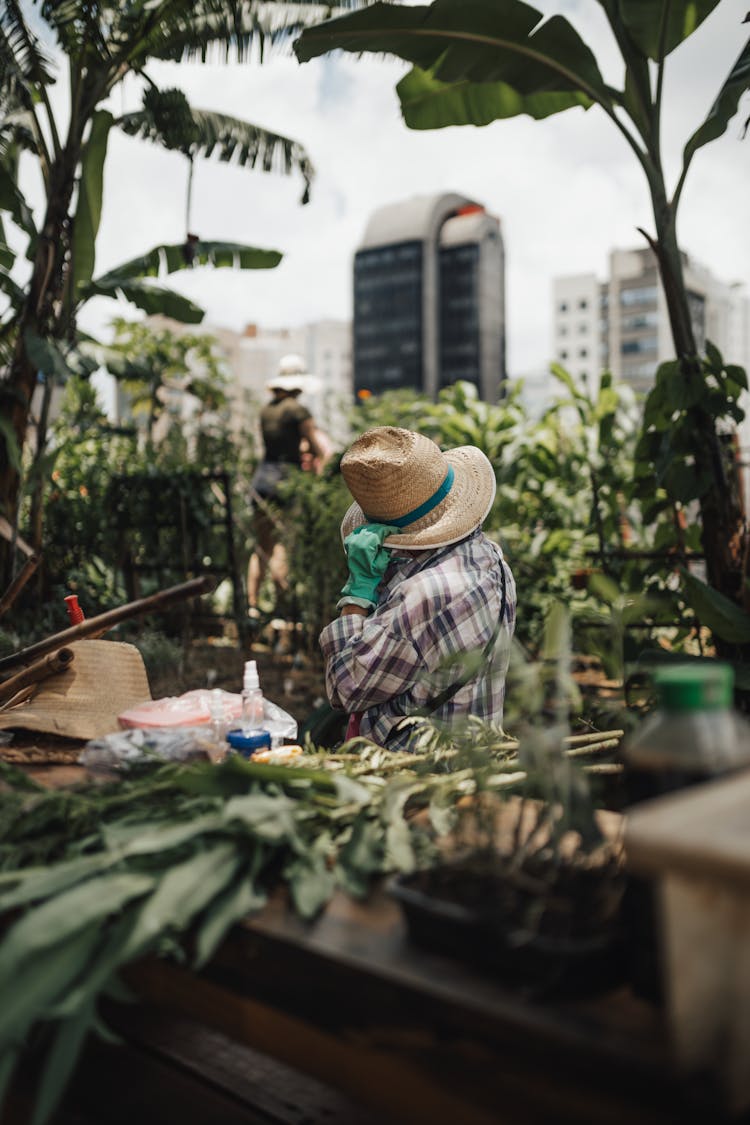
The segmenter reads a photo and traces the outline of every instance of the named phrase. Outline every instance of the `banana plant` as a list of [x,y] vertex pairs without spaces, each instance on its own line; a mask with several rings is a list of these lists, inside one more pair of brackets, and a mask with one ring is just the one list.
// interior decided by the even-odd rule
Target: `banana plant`
[[697,352],[676,230],[678,208],[689,169],[698,150],[724,133],[750,83],[750,41],[745,43],[705,116],[686,143],[676,182],[669,193],[663,169],[662,139],[665,75],[668,56],[699,28],[720,0],[598,0],[623,64],[624,81],[619,88],[604,80],[597,59],[575,26],[561,13],[546,18],[523,0],[435,0],[429,5],[396,6],[383,3],[304,29],[294,48],[301,62],[334,50],[394,55],[413,66],[396,87],[404,120],[411,129],[432,129],[455,125],[479,125],[524,114],[537,119],[573,108],[598,108],[625,140],[647,180],[652,205],[654,233],[642,232],[656,256],[664,288],[676,356],[675,378],[685,383],[690,405],[691,451],[701,488],[694,498],[700,502],[704,551],[711,585],[736,601],[748,552],[743,515],[717,425]]
[[[280,259],[279,253],[241,246],[201,242],[187,232],[184,248],[153,251],[139,275],[136,262],[98,278],[96,274],[96,242],[102,213],[104,172],[112,129],[182,152],[189,171],[196,159],[215,159],[247,169],[302,177],[304,202],[315,174],[310,156],[299,142],[237,118],[193,108],[179,89],[161,89],[149,72],[150,63],[163,61],[231,59],[242,63],[266,56],[270,48],[286,48],[303,27],[329,14],[355,7],[360,0],[345,0],[334,7],[305,0],[245,0],[240,4],[210,0],[95,0],[35,0],[35,10],[21,0],[0,0],[0,209],[17,231],[12,239],[0,228],[0,293],[4,298],[0,329],[0,513],[15,525],[19,500],[20,460],[26,441],[31,399],[40,377],[47,387],[63,374],[78,337],[76,319],[86,299],[102,295],[123,297],[147,312],[160,312],[197,324],[203,313],[195,304],[149,281],[158,272],[172,272],[181,254],[184,267],[205,264],[271,269]],[[116,117],[111,109],[113,92],[132,74],[143,82],[142,108]],[[19,155],[35,164],[45,197],[37,218],[18,181]],[[9,546],[0,538],[0,583],[13,572]],[[67,97],[53,97],[55,83],[67,83]],[[37,366],[42,351],[52,366]],[[14,251],[20,239],[26,248]]]

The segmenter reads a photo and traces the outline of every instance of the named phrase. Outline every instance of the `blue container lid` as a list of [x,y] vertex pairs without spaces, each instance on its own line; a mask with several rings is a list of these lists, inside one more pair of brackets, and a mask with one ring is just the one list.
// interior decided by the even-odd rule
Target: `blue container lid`
[[259,729],[248,730],[236,729],[227,732],[226,739],[230,746],[244,756],[249,757],[258,750],[271,748],[271,735],[267,730]]

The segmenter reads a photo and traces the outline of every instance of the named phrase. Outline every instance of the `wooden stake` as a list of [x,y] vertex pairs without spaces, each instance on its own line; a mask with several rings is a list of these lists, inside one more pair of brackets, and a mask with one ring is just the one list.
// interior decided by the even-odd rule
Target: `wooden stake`
[[169,603],[211,592],[216,587],[216,579],[209,575],[204,575],[90,618],[12,654],[0,659],[0,674],[31,661],[74,641],[101,634],[123,621],[163,609]]
[[8,699],[22,688],[33,685],[50,676],[65,670],[71,666],[74,660],[74,652],[68,648],[63,648],[58,651],[49,654],[3,682],[0,686],[0,702]]
[[38,567],[40,560],[39,555],[31,555],[24,563],[21,569],[0,599],[0,617],[2,617],[11,607],[22,590]]

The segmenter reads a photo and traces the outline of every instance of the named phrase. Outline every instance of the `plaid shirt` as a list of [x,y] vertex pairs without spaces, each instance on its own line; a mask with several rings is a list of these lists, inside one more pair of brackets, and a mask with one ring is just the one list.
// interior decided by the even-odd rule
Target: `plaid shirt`
[[499,547],[480,530],[456,544],[408,558],[393,557],[379,588],[378,604],[371,616],[345,615],[333,621],[321,632],[320,643],[325,663],[326,687],[331,706],[351,712],[362,712],[361,735],[393,750],[407,749],[409,730],[393,731],[400,718],[414,714],[462,675],[456,654],[481,652],[493,634],[502,602],[501,566],[506,577],[506,608],[491,660],[484,662],[473,678],[432,714],[436,720],[446,721],[469,714],[502,723],[505,682],[516,612],[516,595],[514,579]]

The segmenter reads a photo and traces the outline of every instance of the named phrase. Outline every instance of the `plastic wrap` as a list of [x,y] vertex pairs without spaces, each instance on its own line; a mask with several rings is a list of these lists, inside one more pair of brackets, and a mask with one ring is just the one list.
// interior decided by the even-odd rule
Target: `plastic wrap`
[[[215,730],[222,724],[225,730],[242,727],[242,698],[240,694],[217,689],[197,689],[178,696],[149,701],[121,713],[117,718],[123,728],[164,729],[207,726],[212,725]],[[268,699],[263,698],[263,728],[270,732],[274,748],[282,743],[296,740],[298,731],[297,722],[290,714]]]
[[210,729],[204,726],[196,728],[186,727],[171,729],[145,729],[133,728],[88,741],[77,760],[89,770],[111,770],[129,766],[155,758],[167,761],[185,762],[196,759],[207,759],[218,760],[223,754],[223,749],[212,739]]

